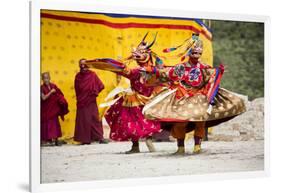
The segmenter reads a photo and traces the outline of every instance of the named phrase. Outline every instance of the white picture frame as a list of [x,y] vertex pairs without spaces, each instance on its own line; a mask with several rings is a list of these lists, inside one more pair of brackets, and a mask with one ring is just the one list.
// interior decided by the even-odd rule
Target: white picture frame
[[[143,185],[167,183],[178,183],[200,181],[251,178],[269,176],[270,154],[269,150],[270,136],[270,131],[269,119],[270,115],[269,106],[269,75],[270,56],[269,54],[270,32],[270,18],[266,16],[217,13],[209,13],[196,11],[180,10],[149,9],[140,7],[111,6],[100,3],[96,1],[88,2],[67,2],[47,0],[43,1],[34,1],[30,3],[30,90],[30,191],[35,192],[58,190],[67,190],[91,188],[116,187],[126,186]],[[40,98],[40,9],[58,10],[81,11],[86,12],[117,13],[145,15],[168,16],[195,18],[201,18],[219,20],[229,20],[255,22],[263,22],[265,27],[265,51],[264,49],[265,63],[264,65],[265,69],[265,97],[265,137],[264,141],[265,145],[264,154],[264,171],[227,173],[198,175],[162,177],[144,178],[130,179],[108,180],[80,182],[45,184],[40,184]]]

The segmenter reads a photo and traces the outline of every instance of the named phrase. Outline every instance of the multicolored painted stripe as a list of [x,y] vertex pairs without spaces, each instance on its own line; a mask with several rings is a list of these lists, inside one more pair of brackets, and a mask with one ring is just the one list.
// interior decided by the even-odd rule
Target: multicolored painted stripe
[[98,24],[118,29],[135,28],[152,28],[150,29],[157,28],[175,29],[180,30],[190,30],[194,32],[195,33],[199,33],[205,36],[207,39],[212,40],[212,33],[202,21],[198,19],[181,18],[169,17],[148,16],[132,15],[113,14],[95,13],[91,13],[94,14],[100,14],[104,15],[108,17],[117,18],[130,18],[134,17],[138,18],[165,19],[172,19],[193,21],[197,23],[201,28],[201,29],[197,27],[194,25],[174,24],[168,23],[150,23],[128,22],[115,22],[109,21],[105,19],[98,19],[83,17],[79,17],[68,15],[63,15],[55,14],[51,13],[41,12],[41,17],[44,18],[60,20],[67,21],[78,22],[92,24]]

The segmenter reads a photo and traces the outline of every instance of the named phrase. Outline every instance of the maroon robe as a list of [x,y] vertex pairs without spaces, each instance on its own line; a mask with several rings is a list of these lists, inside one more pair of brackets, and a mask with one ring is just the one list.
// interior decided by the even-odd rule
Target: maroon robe
[[97,105],[96,98],[100,92],[104,89],[104,85],[98,77],[95,72],[89,70],[84,72],[80,71],[75,78],[75,89],[77,101],[76,123],[75,126],[74,140],[83,143],[90,143],[94,140],[99,141],[103,139],[103,132],[102,123],[99,118],[99,114]]
[[59,115],[63,121],[64,119],[64,115],[65,115],[69,112],[68,108],[68,104],[63,94],[59,88],[54,84],[50,82],[49,88],[46,84],[41,85],[41,92],[45,95],[49,93],[52,89],[56,89],[56,92],[52,94],[45,100],[41,99],[41,140],[43,141],[47,141],[53,139],[57,139],[57,138],[62,136],[61,129],[59,121]]

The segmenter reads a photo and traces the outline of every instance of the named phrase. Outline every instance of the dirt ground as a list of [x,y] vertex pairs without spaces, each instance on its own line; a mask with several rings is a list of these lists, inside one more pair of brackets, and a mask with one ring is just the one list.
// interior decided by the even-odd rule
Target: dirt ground
[[42,155],[41,159],[42,167],[41,183],[66,182],[111,179],[149,177],[177,175],[183,175],[212,173],[227,172],[263,170],[264,166],[264,154],[263,152],[264,144],[263,140],[228,142],[204,142],[202,153],[197,155],[192,154],[193,141],[189,140],[186,146],[187,153],[183,156],[175,156],[171,154],[176,151],[176,143],[163,142],[155,143],[158,152],[149,153],[144,143],[141,143],[141,149],[142,153],[127,155],[123,153],[130,148],[130,142],[114,142],[107,144],[94,144],[81,146],[73,145],[66,145],[59,147],[42,147]]

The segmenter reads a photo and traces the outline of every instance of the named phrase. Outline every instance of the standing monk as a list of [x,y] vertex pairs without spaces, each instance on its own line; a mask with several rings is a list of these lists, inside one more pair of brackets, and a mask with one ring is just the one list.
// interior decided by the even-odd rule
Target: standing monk
[[54,84],[50,82],[50,75],[48,72],[44,72],[43,74],[42,72],[42,79],[43,83],[41,86],[41,140],[44,144],[44,142],[49,142],[53,145],[54,145],[58,146],[62,144],[58,141],[58,138],[62,136],[61,128],[60,126],[59,119],[59,115],[63,121],[64,119],[64,115],[65,115],[69,112],[68,108],[68,104],[63,94],[59,88]]
[[89,144],[93,141],[98,141],[101,143],[108,143],[103,137],[103,132],[102,123],[99,118],[99,114],[97,105],[96,98],[100,92],[104,89],[104,85],[98,77],[95,72],[89,70],[88,66],[85,63],[85,59],[81,59],[79,62],[80,72],[78,72],[75,78],[75,89],[77,101],[77,105],[76,120],[75,129],[74,140],[79,142],[82,144]]

